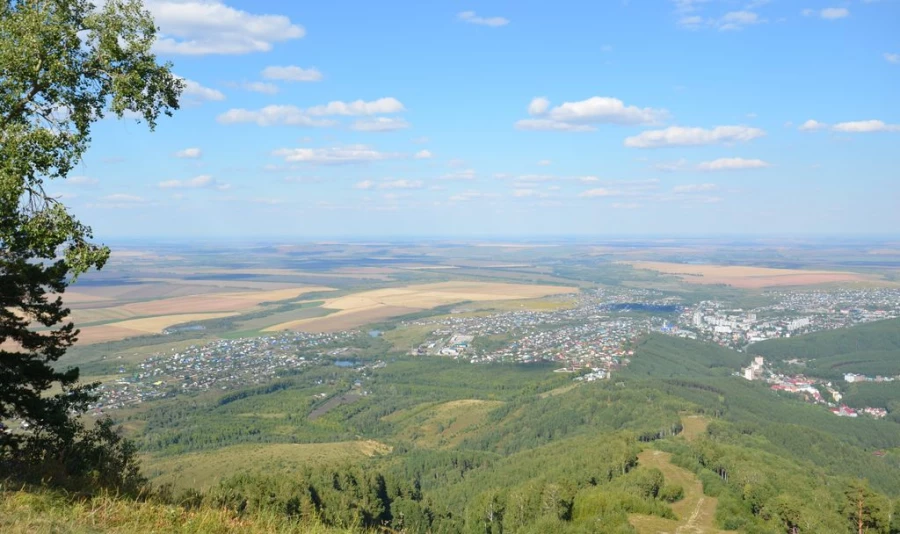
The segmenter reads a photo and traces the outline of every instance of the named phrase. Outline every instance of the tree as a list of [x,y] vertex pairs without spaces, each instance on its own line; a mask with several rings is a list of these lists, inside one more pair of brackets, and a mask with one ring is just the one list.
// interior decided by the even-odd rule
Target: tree
[[[109,248],[92,243],[92,230],[74,217],[60,201],[44,191],[46,181],[66,178],[90,145],[91,125],[108,114],[137,116],[153,130],[161,114],[170,115],[177,108],[184,81],[172,74],[170,64],[160,65],[151,50],[157,32],[152,19],[139,0],[108,0],[99,8],[87,0],[0,0],[0,420],[23,418],[45,434],[70,425],[72,413],[84,410],[93,397],[91,386],[78,386],[78,369],[56,370],[52,366],[77,339],[78,331],[66,320],[70,310],[64,306],[61,296],[72,281],[90,268],[102,268],[109,255]],[[21,446],[22,436],[0,434],[0,456],[11,454]],[[62,392],[50,397],[45,393],[56,384]]]
[[849,520],[852,532],[860,534],[871,533],[888,533],[890,528],[890,504],[885,497],[874,492],[863,482],[855,481],[845,491],[844,515]]

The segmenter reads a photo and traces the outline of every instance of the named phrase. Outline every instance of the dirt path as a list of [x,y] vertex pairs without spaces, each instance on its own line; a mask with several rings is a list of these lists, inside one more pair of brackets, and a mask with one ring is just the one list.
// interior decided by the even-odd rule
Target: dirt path
[[681,485],[684,490],[684,498],[678,502],[673,504],[672,508],[678,519],[676,520],[665,519],[654,516],[639,515],[635,514],[630,517],[630,521],[640,534],[722,534],[726,532],[715,528],[715,513],[717,505],[717,499],[703,495],[702,485],[694,473],[670,463],[671,454],[651,449],[643,451],[639,456],[639,465],[658,468],[664,473],[666,483]]

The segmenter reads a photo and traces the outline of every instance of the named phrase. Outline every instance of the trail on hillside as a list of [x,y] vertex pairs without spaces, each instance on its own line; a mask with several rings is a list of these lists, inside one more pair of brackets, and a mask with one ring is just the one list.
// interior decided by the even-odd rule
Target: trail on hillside
[[659,468],[663,473],[667,484],[681,485],[684,490],[684,498],[673,504],[672,508],[678,519],[674,520],[651,516],[634,514],[630,518],[630,522],[640,534],[722,534],[726,532],[715,527],[715,515],[718,499],[703,495],[702,485],[695,474],[671,463],[671,454],[651,449],[642,452],[638,457],[639,465],[649,468]]

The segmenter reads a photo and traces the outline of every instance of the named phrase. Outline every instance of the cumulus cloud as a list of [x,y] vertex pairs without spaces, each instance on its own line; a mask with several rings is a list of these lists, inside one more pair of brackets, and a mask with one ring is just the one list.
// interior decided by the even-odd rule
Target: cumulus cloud
[[860,133],[883,132],[891,132],[900,131],[900,125],[888,124],[880,120],[863,120],[861,121],[854,121],[835,124],[832,129],[835,131],[847,133]]
[[587,198],[610,197],[621,196],[623,192],[606,188],[595,188],[593,189],[587,190],[579,194],[579,197]]
[[287,163],[302,163],[331,165],[368,163],[397,157],[396,155],[380,152],[366,145],[350,145],[341,147],[319,148],[284,148],[273,151],[272,155],[283,158]]
[[593,131],[597,128],[587,125],[573,124],[547,119],[525,119],[515,122],[515,129],[530,131],[557,131],[584,132]]
[[653,148],[687,146],[697,146],[750,141],[765,135],[765,130],[744,126],[718,126],[710,129],[673,126],[665,129],[645,131],[636,136],[625,138],[624,146],[631,148]]
[[184,85],[183,96],[185,103],[189,104],[198,105],[205,102],[216,101],[221,101],[225,100],[225,95],[218,90],[206,87],[195,81],[183,78]]
[[467,23],[492,27],[499,27],[507,25],[510,21],[506,18],[497,16],[491,17],[485,17],[479,16],[473,11],[466,11],[458,13],[457,19]]
[[211,175],[200,175],[187,180],[169,180],[158,183],[159,189],[201,189],[206,188],[222,190],[230,189],[230,185],[217,182]]
[[476,172],[472,169],[466,169],[446,174],[440,177],[441,180],[472,180],[476,178]]
[[828,125],[824,123],[811,119],[806,121],[801,125],[797,128],[801,131],[815,131],[823,129],[828,127]]
[[193,147],[180,150],[174,153],[174,157],[184,159],[196,159],[202,157],[202,152],[200,148]]
[[408,128],[411,126],[406,120],[398,118],[376,117],[377,118],[358,120],[351,126],[352,130],[370,132],[386,132],[395,131]]
[[718,189],[717,184],[707,183],[701,184],[687,184],[675,186],[673,189],[673,193],[678,194],[688,194],[706,192],[714,191]]
[[747,159],[739,158],[722,158],[711,161],[703,162],[697,165],[698,170],[705,171],[724,171],[737,170],[756,169],[768,167],[771,165],[760,159]]
[[116,203],[141,203],[146,202],[146,199],[142,197],[130,194],[116,193],[117,194],[112,194],[101,197],[101,201]]
[[317,82],[323,80],[323,75],[315,68],[309,68],[307,69],[296,66],[268,66],[262,72],[263,78],[273,80],[300,82]]
[[831,7],[819,10],[805,9],[802,12],[803,15],[809,17],[818,17],[827,20],[835,20],[847,17],[851,14],[847,8],[839,8]]
[[99,180],[96,178],[85,176],[72,176],[65,179],[64,183],[69,185],[87,187],[93,186],[98,184]]
[[420,180],[414,180],[399,179],[395,180],[390,180],[381,182],[377,186],[378,189],[420,189],[424,187],[424,182]]
[[335,115],[352,116],[371,115],[390,114],[405,111],[405,108],[400,101],[392,97],[386,97],[371,101],[356,100],[352,102],[332,101],[325,105],[315,106],[307,109],[306,113],[312,116],[331,116]]
[[531,115],[541,115],[545,113],[548,109],[550,103],[548,99],[544,97],[535,97],[530,103],[528,107],[528,113]]
[[669,114],[664,110],[649,108],[640,108],[632,105],[626,106],[623,101],[616,98],[596,96],[585,100],[574,102],[566,102],[548,111],[548,117],[553,120],[570,123],[605,123],[626,125],[649,124],[655,124],[665,119]]
[[595,96],[582,101],[566,102],[551,109],[549,101],[542,97],[533,99],[528,107],[528,114],[542,118],[525,119],[515,122],[515,128],[522,130],[563,131],[583,132],[595,130],[594,124],[614,124],[623,125],[656,124],[668,118],[668,112],[662,109],[644,108],[628,105],[616,98]]
[[545,198],[549,195],[535,189],[527,188],[518,188],[513,191],[512,196],[518,198]]
[[149,0],[144,4],[153,14],[155,23],[161,28],[154,49],[161,54],[185,55],[240,54],[270,51],[274,44],[304,37],[305,31],[303,27],[292,22],[288,17],[279,15],[257,15],[233,8],[217,0]]
[[415,153],[413,156],[414,159],[428,159],[433,158],[433,153],[428,150],[424,150],[424,149]]
[[307,127],[329,127],[337,125],[336,121],[328,119],[318,119],[311,117],[302,109],[295,106],[285,105],[270,105],[258,110],[251,110],[239,108],[233,108],[219,115],[216,120],[221,124],[255,123],[260,126],[268,126],[283,125]]
[[249,91],[254,92],[271,95],[276,94],[280,91],[279,87],[273,83],[255,81],[257,82],[250,82],[244,81],[242,82],[229,82],[227,85]]

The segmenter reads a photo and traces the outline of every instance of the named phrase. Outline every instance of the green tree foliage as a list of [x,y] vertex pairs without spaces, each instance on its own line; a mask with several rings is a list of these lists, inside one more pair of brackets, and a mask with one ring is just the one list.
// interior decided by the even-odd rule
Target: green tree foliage
[[[82,410],[91,397],[90,388],[77,386],[78,369],[56,371],[52,366],[78,338],[73,324],[65,322],[69,313],[61,297],[71,280],[92,267],[102,267],[110,251],[91,242],[92,232],[45,190],[46,180],[65,179],[89,146],[91,125],[110,113],[122,118],[127,113],[137,114],[153,129],[159,116],[176,110],[183,82],[172,74],[169,65],[159,65],[150,50],[157,34],[152,19],[138,0],[109,0],[99,9],[87,0],[3,0],[0,4],[0,342],[15,348],[0,351],[0,420],[19,417],[38,427],[41,437],[47,432],[73,439],[81,430],[73,430],[69,412]],[[21,435],[0,434],[0,454],[11,455],[21,446]],[[44,393],[56,384],[62,392],[50,397]]]

